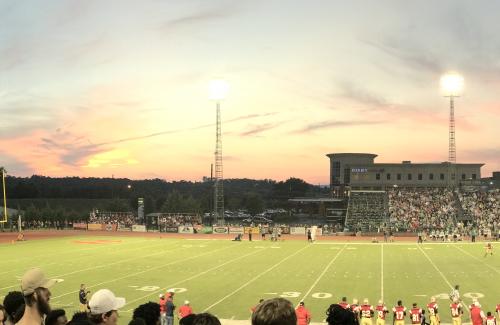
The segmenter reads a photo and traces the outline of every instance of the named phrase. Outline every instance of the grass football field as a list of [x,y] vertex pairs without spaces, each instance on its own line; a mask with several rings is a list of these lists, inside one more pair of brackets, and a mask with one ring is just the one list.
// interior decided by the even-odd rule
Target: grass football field
[[[64,308],[70,316],[78,309],[78,290],[82,282],[93,292],[101,288],[109,288],[118,296],[126,297],[127,304],[120,312],[120,324],[127,324],[135,307],[147,301],[157,301],[160,293],[172,288],[176,291],[174,302],[179,307],[185,300],[189,300],[195,312],[209,311],[222,319],[249,320],[250,309],[260,298],[285,297],[297,305],[302,299],[313,314],[313,322],[322,322],[328,305],[339,301],[342,296],[347,296],[348,300],[368,298],[374,306],[381,297],[389,309],[400,298],[408,309],[414,301],[423,307],[433,295],[438,298],[442,323],[451,323],[448,295],[452,285],[458,284],[465,303],[469,304],[473,297],[478,297],[484,311],[494,311],[495,305],[500,303],[500,243],[494,243],[494,255],[484,257],[484,243],[431,243],[420,245],[405,242],[381,244],[354,242],[345,243],[322,241],[310,244],[305,241],[288,240],[281,242],[259,241],[200,240],[123,237],[98,237],[86,236],[36,240],[13,244],[0,244],[0,301],[7,292],[20,289],[20,277],[29,267],[41,267],[48,276],[62,281],[51,289],[52,293],[51,303],[54,308]],[[467,310],[462,321],[469,322]],[[392,322],[392,314],[388,319]]]

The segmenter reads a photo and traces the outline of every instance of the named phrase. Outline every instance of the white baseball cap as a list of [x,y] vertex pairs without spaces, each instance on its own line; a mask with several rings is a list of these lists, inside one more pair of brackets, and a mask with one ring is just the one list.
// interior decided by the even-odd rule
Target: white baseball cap
[[189,305],[190,302],[187,300],[185,300],[184,303],[185,305]]
[[97,315],[106,313],[113,310],[117,310],[126,304],[125,298],[120,297],[116,297],[110,290],[106,289],[101,289],[94,293],[91,298],[89,302],[89,307],[92,314]]

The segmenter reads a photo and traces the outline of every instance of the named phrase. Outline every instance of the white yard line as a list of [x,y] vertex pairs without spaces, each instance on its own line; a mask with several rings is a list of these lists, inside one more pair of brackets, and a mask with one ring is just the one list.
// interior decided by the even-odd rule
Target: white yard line
[[156,295],[163,292],[168,289],[181,283],[194,279],[214,270],[233,262],[249,256],[258,253],[262,251],[262,249],[260,250],[256,250],[249,253],[245,255],[242,255],[213,267],[197,274],[167,285],[165,287],[143,296],[127,302],[125,306],[129,305],[132,303],[139,301],[152,295]]
[[[347,244],[345,244],[344,247],[342,247],[341,251],[340,249],[334,257],[327,265],[322,272],[311,286],[309,289],[299,301],[299,303],[305,299],[310,293],[321,279],[333,263],[344,250],[347,246]],[[295,306],[298,307],[298,306],[299,305]]]
[[381,290],[380,288],[381,294],[381,300],[384,301],[384,243],[382,243],[381,246],[381,281],[380,279],[381,285]]
[[[104,263],[100,265],[94,266],[63,274],[52,276],[50,277],[53,278],[59,279],[69,275],[77,274],[82,272],[89,271],[101,268],[105,268],[114,265],[119,264],[130,261],[158,255],[164,254],[171,251],[167,250],[166,251],[162,251],[154,253],[147,255],[142,255],[142,256],[125,259],[123,259],[113,263]],[[0,289],[1,290],[17,287],[19,286],[19,282],[17,284],[1,288]],[[156,247],[161,245],[155,245],[157,246],[153,246],[151,247]],[[185,248],[180,248],[183,249]]]
[[205,312],[209,310],[220,303],[233,295],[249,285],[258,279],[262,276],[275,268],[287,260],[293,257],[302,251],[309,247],[311,247],[311,245],[306,245],[301,249],[292,254],[287,257],[286,257],[266,270],[262,272],[235,290],[231,293],[218,300],[218,301],[207,307],[202,310]]
[[497,273],[499,273],[500,275],[500,270],[486,263],[485,262],[485,261],[475,256],[464,250],[461,247],[457,246],[453,246],[465,254],[475,259],[491,269]]
[[[429,261],[432,265],[445,281],[450,288],[450,289],[454,289],[454,288],[441,271],[431,259],[423,249],[422,249],[420,244],[416,244],[419,249],[423,254]],[[470,316],[470,309],[465,306],[464,307],[468,312]]]
[[[117,278],[88,286],[86,288],[91,288],[114,282],[120,280],[131,277],[148,272],[154,270],[160,269],[164,267],[172,265],[181,263],[185,261],[197,258],[202,256],[207,255],[223,250],[230,248],[235,246],[229,246],[214,250],[204,253],[193,256],[164,264],[141,271]],[[79,292],[79,290],[75,290],[58,296],[53,297],[53,299],[59,298],[65,296]]]

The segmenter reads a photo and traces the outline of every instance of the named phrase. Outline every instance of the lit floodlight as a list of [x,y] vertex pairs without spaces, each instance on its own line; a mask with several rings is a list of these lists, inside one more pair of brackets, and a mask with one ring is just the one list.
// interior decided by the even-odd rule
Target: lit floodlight
[[219,79],[215,80],[212,80],[209,85],[209,98],[212,100],[221,100],[225,99],[229,89],[229,87],[226,81]]
[[464,87],[464,78],[460,75],[456,73],[449,73],[447,74],[442,76],[440,81],[441,87],[442,90],[446,97],[447,96],[459,96],[462,91]]

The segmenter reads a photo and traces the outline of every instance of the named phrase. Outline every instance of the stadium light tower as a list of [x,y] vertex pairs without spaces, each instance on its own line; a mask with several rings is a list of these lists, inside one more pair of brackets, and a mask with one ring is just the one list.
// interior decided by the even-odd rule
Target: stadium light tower
[[214,195],[214,215],[217,225],[224,225],[225,222],[224,217],[224,202],[223,179],[222,143],[221,128],[221,116],[220,109],[221,101],[225,99],[229,88],[227,83],[223,80],[211,80],[209,87],[209,91],[210,99],[216,101],[216,143],[214,155],[215,157],[215,172]]
[[2,180],[3,196],[3,207],[4,205],[3,217],[0,221],[1,224],[2,222],[2,229],[3,227],[3,223],[7,222],[7,211],[6,192],[5,177],[7,170],[6,172],[5,168],[0,166],[0,171]]
[[449,146],[448,161],[450,166],[449,170],[448,181],[450,185],[455,186],[455,180],[456,149],[455,128],[454,105],[454,99],[460,96],[464,86],[464,78],[460,75],[456,73],[447,73],[441,77],[440,84],[441,82],[441,88],[444,94],[444,96],[450,98],[449,132]]

